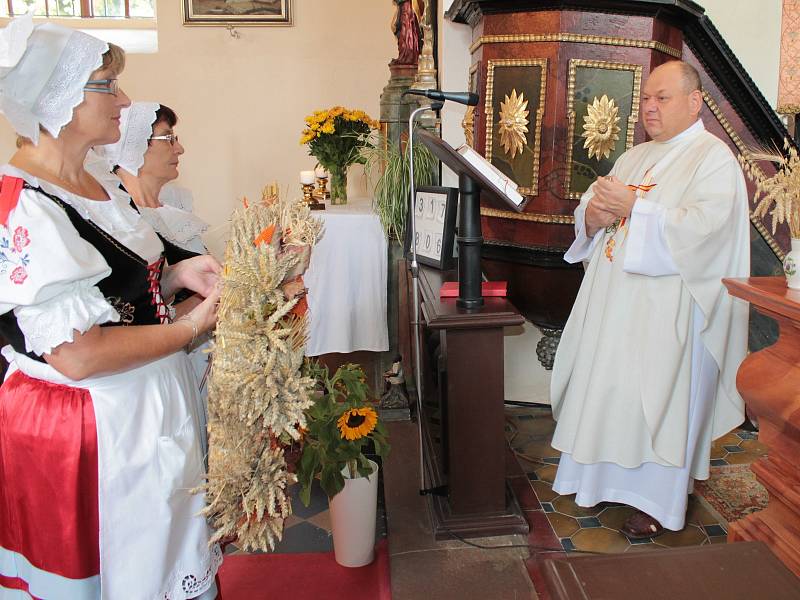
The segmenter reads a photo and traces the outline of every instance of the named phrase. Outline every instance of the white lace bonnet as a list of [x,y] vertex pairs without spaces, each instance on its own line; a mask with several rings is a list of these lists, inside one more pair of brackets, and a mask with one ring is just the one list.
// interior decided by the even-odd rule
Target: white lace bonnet
[[18,134],[30,139],[34,144],[38,144],[40,125],[54,137],[58,136],[62,128],[71,121],[74,108],[83,101],[85,84],[89,80],[91,73],[102,66],[103,55],[109,48],[105,42],[84,33],[49,23],[34,26],[31,13],[14,19],[0,32],[0,109]]
[[152,134],[152,127],[156,120],[156,113],[160,107],[160,103],[146,102],[135,102],[121,111],[120,138],[116,143],[103,146],[94,149],[108,160],[110,170],[117,165],[132,175],[137,176],[139,170],[144,162],[144,156],[148,147],[148,141]]

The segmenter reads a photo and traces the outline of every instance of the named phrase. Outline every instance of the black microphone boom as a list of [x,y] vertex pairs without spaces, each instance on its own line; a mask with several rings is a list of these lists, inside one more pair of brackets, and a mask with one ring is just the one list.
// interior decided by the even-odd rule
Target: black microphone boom
[[467,92],[445,92],[438,90],[409,89],[402,94],[404,95],[408,94],[413,95],[420,95],[434,100],[445,101],[450,101],[470,106],[476,106],[480,100],[478,94]]

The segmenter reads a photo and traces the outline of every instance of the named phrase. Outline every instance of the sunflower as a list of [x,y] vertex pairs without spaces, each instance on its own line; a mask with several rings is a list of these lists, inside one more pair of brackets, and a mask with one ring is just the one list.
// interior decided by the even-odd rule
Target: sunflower
[[339,418],[337,422],[337,426],[341,433],[341,437],[350,441],[359,439],[366,436],[373,431],[377,423],[378,416],[374,409],[367,407],[355,408],[346,410]]

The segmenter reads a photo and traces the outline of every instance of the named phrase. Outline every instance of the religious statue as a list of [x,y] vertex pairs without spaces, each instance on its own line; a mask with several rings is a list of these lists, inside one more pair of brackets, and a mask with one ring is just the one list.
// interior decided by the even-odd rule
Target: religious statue
[[392,30],[397,39],[398,49],[398,57],[392,60],[390,64],[407,65],[417,65],[422,43],[422,35],[417,15],[412,4],[413,0],[393,0],[397,6],[397,10],[393,19]]

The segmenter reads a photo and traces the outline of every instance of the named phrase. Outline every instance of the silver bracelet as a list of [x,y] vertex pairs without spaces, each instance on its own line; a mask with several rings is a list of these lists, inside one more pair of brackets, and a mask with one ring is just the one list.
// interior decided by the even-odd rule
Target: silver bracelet
[[192,328],[192,336],[191,341],[186,346],[192,346],[196,340],[198,333],[198,326],[194,320],[188,315],[183,315],[175,321],[175,323],[186,322],[190,324]]

